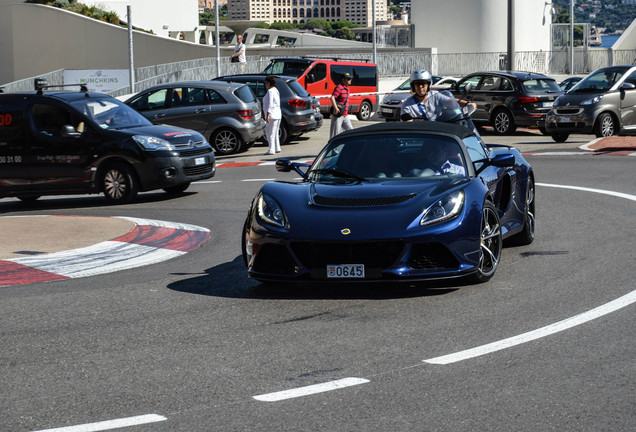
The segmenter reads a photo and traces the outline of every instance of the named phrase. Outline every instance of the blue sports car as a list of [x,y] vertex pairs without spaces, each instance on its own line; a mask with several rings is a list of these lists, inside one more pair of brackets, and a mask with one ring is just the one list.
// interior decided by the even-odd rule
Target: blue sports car
[[284,159],[276,161],[277,170],[283,172],[297,171],[302,177],[302,181],[274,181],[265,183],[253,200],[242,232],[242,250],[249,276],[263,282],[358,282],[417,281],[458,277],[465,277],[475,282],[485,282],[493,276],[501,259],[504,238],[521,245],[531,244],[535,235],[535,183],[532,168],[517,149],[505,146],[485,145],[475,131],[455,124],[425,121],[377,124],[344,132],[331,139],[312,164],[295,163]]

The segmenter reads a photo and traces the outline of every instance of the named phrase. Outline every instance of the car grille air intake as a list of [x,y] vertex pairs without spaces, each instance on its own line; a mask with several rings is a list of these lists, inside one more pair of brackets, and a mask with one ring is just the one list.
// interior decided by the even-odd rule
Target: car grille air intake
[[319,206],[340,207],[367,207],[384,206],[398,204],[406,201],[416,196],[416,194],[409,194],[407,195],[384,197],[328,197],[319,195],[315,195],[313,198],[314,203]]

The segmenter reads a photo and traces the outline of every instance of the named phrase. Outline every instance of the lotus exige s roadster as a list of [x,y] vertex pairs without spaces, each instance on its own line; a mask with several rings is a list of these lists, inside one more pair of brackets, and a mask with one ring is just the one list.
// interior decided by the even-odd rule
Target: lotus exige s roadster
[[498,145],[486,145],[475,131],[456,124],[424,121],[378,124],[343,132],[330,140],[312,164],[277,160],[276,167],[279,172],[296,172],[303,177],[300,181],[273,181],[265,183],[252,201],[242,232],[242,253],[250,277],[263,282],[406,282],[457,277],[465,277],[475,282],[485,282],[493,276],[501,259],[504,238],[519,245],[531,244],[535,235],[535,180],[532,168],[517,149]]

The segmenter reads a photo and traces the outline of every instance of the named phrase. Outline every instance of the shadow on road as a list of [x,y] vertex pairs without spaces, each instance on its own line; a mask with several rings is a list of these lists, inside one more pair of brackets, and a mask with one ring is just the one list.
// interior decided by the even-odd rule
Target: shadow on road
[[374,300],[434,296],[446,294],[457,290],[462,286],[460,280],[439,281],[414,284],[382,282],[382,283],[328,284],[312,283],[293,284],[271,283],[263,284],[248,278],[243,261],[242,256],[238,256],[232,261],[210,268],[206,270],[207,275],[178,281],[168,285],[169,289],[181,292],[200,295],[234,298],[290,300],[304,299],[309,300],[341,299],[346,300],[367,299]]

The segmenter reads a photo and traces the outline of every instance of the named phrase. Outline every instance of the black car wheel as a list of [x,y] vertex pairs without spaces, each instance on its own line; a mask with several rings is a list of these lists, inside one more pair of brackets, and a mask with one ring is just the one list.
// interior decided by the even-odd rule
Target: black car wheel
[[602,113],[598,118],[594,130],[596,137],[606,137],[614,135],[616,131],[616,123],[613,116],[609,113]]
[[217,154],[224,155],[228,155],[236,153],[240,151],[242,146],[242,139],[236,131],[228,128],[220,129],[214,132],[210,141]]
[[370,118],[372,114],[372,108],[371,104],[367,101],[363,101],[360,105],[358,113],[356,115],[358,119],[359,120],[364,121],[368,121]]
[[568,139],[569,135],[570,134],[562,133],[555,133],[550,135],[555,142],[560,143],[562,143],[566,141]]
[[172,194],[177,195],[182,193],[186,191],[190,185],[190,181],[182,184],[174,186],[163,188],[163,190],[169,194]]
[[126,203],[130,202],[137,196],[139,189],[137,178],[131,167],[123,163],[118,162],[112,164],[107,167],[102,178],[102,190],[107,200],[113,203]]
[[496,209],[492,203],[486,202],[482,211],[482,218],[480,236],[480,257],[477,271],[473,276],[473,281],[480,283],[488,281],[494,274],[501,259],[503,242],[499,216]]
[[493,114],[492,121],[492,125],[496,134],[501,135],[508,135],[514,133],[516,129],[514,122],[514,120],[511,115],[508,111],[503,109],[499,109]]
[[510,238],[511,243],[519,246],[531,244],[535,237],[535,190],[533,178],[529,178],[526,193],[526,201],[524,223],[522,231]]
[[243,261],[246,267],[248,266],[247,245],[247,240],[249,225],[250,217],[249,219],[249,215],[244,224],[242,232],[241,245],[241,249],[242,253]]
[[281,145],[286,144],[290,139],[287,124],[282,121],[281,122],[278,133],[279,135],[279,141]]

